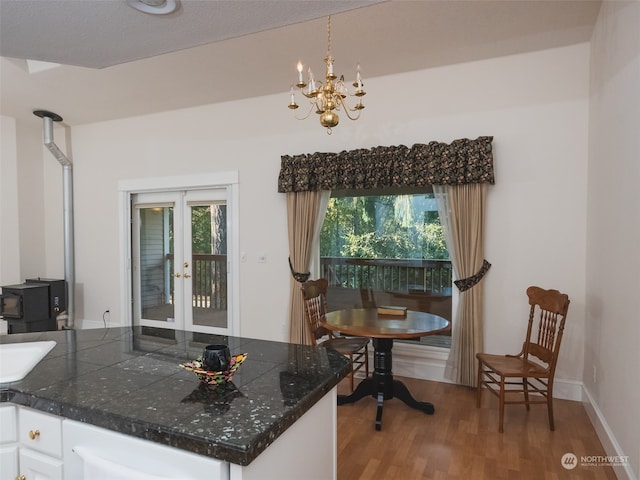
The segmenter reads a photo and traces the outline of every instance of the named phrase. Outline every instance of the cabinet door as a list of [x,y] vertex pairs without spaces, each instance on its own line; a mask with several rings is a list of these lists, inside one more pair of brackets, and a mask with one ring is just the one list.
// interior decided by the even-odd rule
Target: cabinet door
[[12,405],[9,404],[0,406],[0,443],[9,443],[17,441],[16,430],[17,421],[16,420],[16,408]]
[[15,479],[18,475],[18,447],[15,445],[6,445],[0,446],[0,479],[4,480],[7,479]]
[[19,453],[19,473],[27,479],[48,480],[63,480],[63,461],[22,447]]
[[26,447],[54,457],[62,457],[62,437],[61,418],[56,416],[30,409],[25,407],[20,407],[18,417],[18,432],[20,443]]

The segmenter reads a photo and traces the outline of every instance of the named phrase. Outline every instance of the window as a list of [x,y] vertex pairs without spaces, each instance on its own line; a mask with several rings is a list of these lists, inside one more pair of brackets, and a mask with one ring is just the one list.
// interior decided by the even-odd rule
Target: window
[[[436,201],[431,190],[386,189],[379,191],[366,190],[332,192],[320,237],[320,276],[329,279],[328,306],[330,310],[387,305],[405,306],[410,309],[436,314],[451,321],[452,315],[451,298],[452,268],[437,210]],[[449,348],[451,337],[447,334],[406,341]]]

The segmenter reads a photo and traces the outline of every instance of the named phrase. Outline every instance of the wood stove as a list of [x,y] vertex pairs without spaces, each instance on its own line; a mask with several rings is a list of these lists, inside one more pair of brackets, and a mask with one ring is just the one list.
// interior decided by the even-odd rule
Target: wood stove
[[66,281],[55,279],[34,278],[26,280],[23,284],[2,286],[2,293],[0,297],[0,314],[8,324],[8,333],[21,333],[57,330],[57,316],[66,309]]

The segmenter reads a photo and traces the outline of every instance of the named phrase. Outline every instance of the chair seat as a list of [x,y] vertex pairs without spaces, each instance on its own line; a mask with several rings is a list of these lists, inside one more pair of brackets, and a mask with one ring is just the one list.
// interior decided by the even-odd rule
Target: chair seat
[[322,346],[331,348],[343,354],[353,354],[364,348],[369,342],[369,338],[361,337],[335,337],[321,343]]
[[490,354],[482,353],[478,353],[476,358],[488,368],[505,377],[547,377],[549,374],[548,369],[531,361],[526,361],[520,357]]

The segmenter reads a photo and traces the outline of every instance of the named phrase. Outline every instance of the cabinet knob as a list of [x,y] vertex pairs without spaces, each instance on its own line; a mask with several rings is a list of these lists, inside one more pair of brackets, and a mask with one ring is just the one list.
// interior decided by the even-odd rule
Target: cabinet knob
[[31,440],[34,440],[40,436],[40,431],[38,430],[32,431],[34,430],[30,430],[28,435]]

